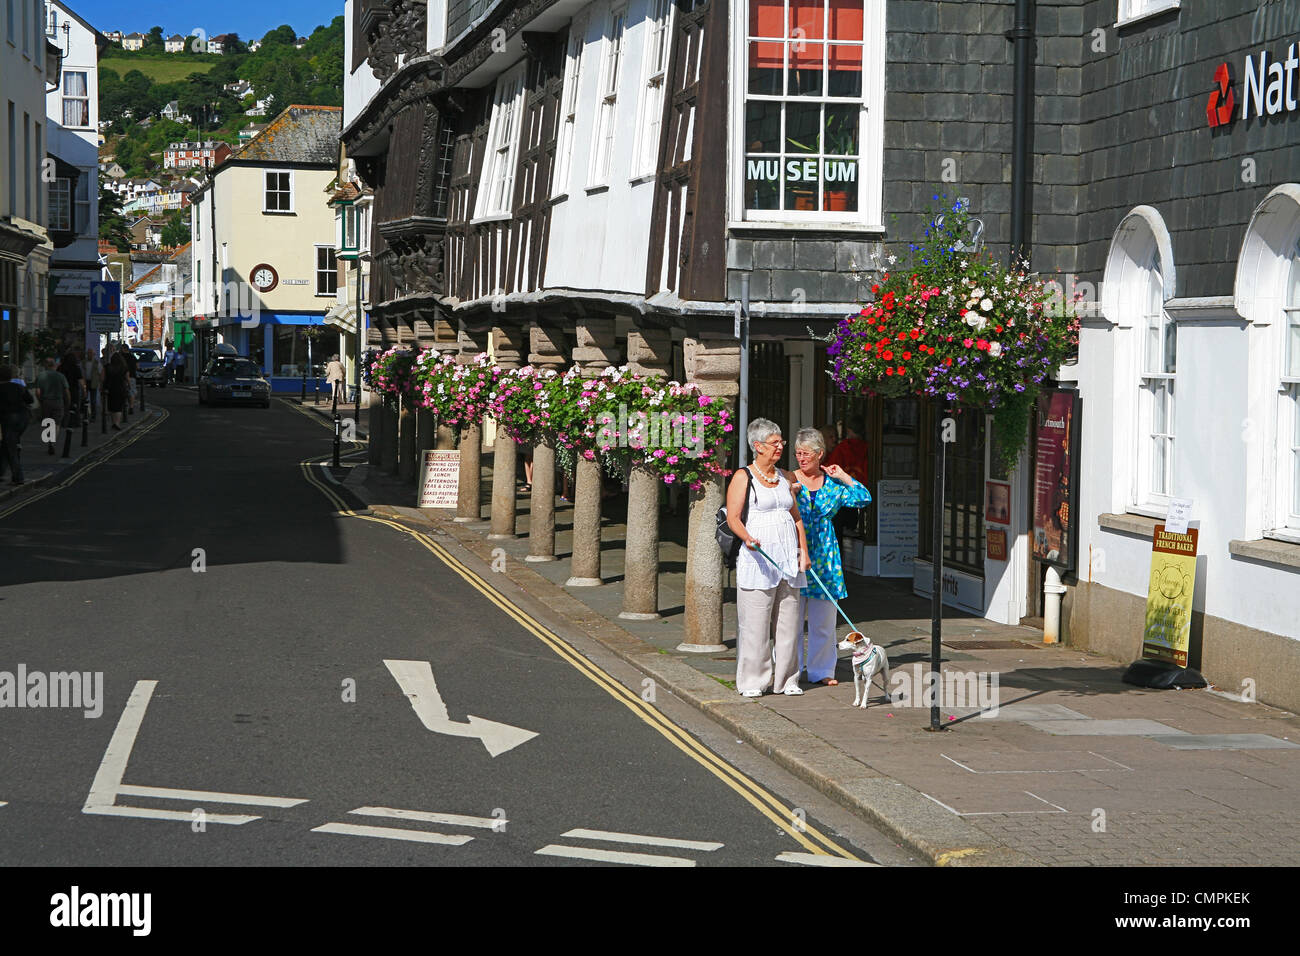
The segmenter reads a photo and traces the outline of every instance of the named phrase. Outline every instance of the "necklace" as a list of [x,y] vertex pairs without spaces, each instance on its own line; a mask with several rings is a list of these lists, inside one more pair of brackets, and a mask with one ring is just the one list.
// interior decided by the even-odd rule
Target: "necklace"
[[769,475],[765,473],[755,464],[754,467],[760,478],[765,482],[773,485],[777,484],[779,480],[775,468],[773,469],[773,473]]

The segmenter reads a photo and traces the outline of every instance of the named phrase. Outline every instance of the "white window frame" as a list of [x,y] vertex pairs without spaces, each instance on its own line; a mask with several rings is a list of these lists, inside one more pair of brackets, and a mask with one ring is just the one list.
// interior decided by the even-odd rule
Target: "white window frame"
[[498,77],[496,86],[483,163],[474,219],[479,220],[491,217],[508,217],[511,213],[518,153],[524,107],[526,62],[522,61]]
[[[291,214],[295,212],[294,198],[295,194],[294,185],[294,171],[290,169],[263,169],[263,205],[262,210],[263,214]],[[270,208],[267,201],[272,193],[283,194],[285,190],[278,188],[271,189],[269,179],[270,175],[288,175],[288,199],[289,205],[288,209]]]
[[1289,272],[1280,325],[1281,335],[1277,424],[1275,435],[1278,462],[1273,527],[1274,536],[1288,536],[1300,542],[1300,239],[1292,248],[1289,265]]
[[[1153,250],[1145,269],[1147,286],[1140,304],[1137,331],[1138,387],[1135,469],[1132,500],[1137,509],[1166,514],[1174,490],[1176,433],[1175,425],[1176,327],[1164,307],[1164,282],[1158,250]],[[1162,476],[1155,476],[1158,447],[1164,450]],[[1156,421],[1158,413],[1163,410],[1164,430],[1157,430]],[[1165,356],[1170,335],[1174,344],[1174,356]],[[1152,355],[1153,348],[1159,348],[1160,355]]]
[[[61,79],[61,94],[63,127],[71,129],[87,129],[92,127],[92,118],[90,92],[89,73],[84,70],[64,70]],[[68,123],[68,110],[69,106],[78,103],[83,104],[85,123]],[[74,76],[82,76],[86,95],[73,95],[68,92],[68,80]]]
[[578,108],[582,78],[582,65],[586,43],[586,34],[589,22],[585,16],[571,22],[568,40],[556,158],[556,172],[553,179],[552,198],[559,198],[568,195],[572,176],[572,157],[576,135]]
[[1117,19],[1115,26],[1119,27],[1128,25],[1170,11],[1180,9],[1180,0],[1118,0]]
[[50,185],[49,216],[49,230],[62,232],[71,231],[73,221],[71,180],[64,177],[58,177]]
[[668,69],[670,59],[675,5],[674,0],[649,0],[646,22],[646,37],[642,70],[642,90],[638,111],[637,133],[631,179],[636,180],[653,176],[656,172]]
[[[330,244],[316,244],[314,268],[315,280],[315,296],[320,297],[335,297],[338,289],[337,281],[338,277],[336,252],[334,246]],[[321,266],[321,252],[326,252],[331,264],[328,269]],[[330,277],[335,289],[322,289],[322,279]]]
[[593,190],[607,186],[613,166],[613,155],[617,137],[617,114],[619,86],[623,78],[626,58],[626,29],[628,8],[625,3],[610,9],[602,43],[601,67],[598,78],[596,110],[597,118],[594,128],[586,189]]
[[[72,224],[76,233],[83,236],[88,235],[91,227],[91,200],[90,185],[92,173],[90,170],[83,170],[72,195]],[[97,224],[95,231],[97,233]]]
[[[804,223],[830,223],[851,226],[863,231],[883,231],[884,96],[886,55],[885,0],[863,0],[863,30],[861,118],[858,139],[858,211],[745,210],[746,155],[745,130],[746,103],[751,99],[789,102],[795,97],[748,94],[749,0],[731,0],[732,23],[744,26],[732,30],[731,115],[729,225],[740,226],[786,225]],[[845,104],[846,98],[800,96],[797,102]]]

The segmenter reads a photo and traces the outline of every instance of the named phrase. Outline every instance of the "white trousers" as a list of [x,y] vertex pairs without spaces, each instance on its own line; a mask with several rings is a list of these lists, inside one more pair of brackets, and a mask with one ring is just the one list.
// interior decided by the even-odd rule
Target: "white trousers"
[[783,693],[788,688],[799,686],[798,653],[802,628],[799,604],[799,593],[787,579],[783,578],[777,586],[769,589],[737,589],[738,624],[736,685],[738,692],[771,690],[775,693]]
[[[836,624],[836,611],[834,605],[828,600],[801,596],[801,623],[806,620],[808,634],[807,643],[806,666],[809,681],[815,683],[828,678],[834,677],[837,657]],[[799,640],[801,658],[803,658],[803,641]]]

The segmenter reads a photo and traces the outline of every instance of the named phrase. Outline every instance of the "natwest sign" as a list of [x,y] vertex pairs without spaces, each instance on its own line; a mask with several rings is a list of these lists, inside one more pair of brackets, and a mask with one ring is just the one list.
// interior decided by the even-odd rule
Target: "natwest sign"
[[[1271,116],[1300,109],[1300,85],[1297,81],[1297,70],[1300,66],[1296,43],[1291,43],[1287,48],[1285,59],[1270,59],[1268,51],[1261,51],[1256,55],[1246,56],[1244,63],[1240,118],[1244,120],[1253,116]],[[1230,123],[1235,103],[1232,79],[1228,64],[1220,63],[1214,74],[1215,84],[1206,107],[1208,125],[1213,128]]]

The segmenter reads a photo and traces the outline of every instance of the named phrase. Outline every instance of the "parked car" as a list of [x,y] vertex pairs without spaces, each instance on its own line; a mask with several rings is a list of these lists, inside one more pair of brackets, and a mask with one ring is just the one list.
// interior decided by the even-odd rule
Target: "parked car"
[[201,375],[198,382],[198,401],[200,405],[213,404],[224,402],[257,404],[264,408],[270,408],[270,386],[255,363],[241,356],[219,355],[210,362]]
[[162,356],[155,349],[140,347],[134,347],[130,349],[137,362],[137,374],[140,382],[158,387],[166,387],[166,372]]

